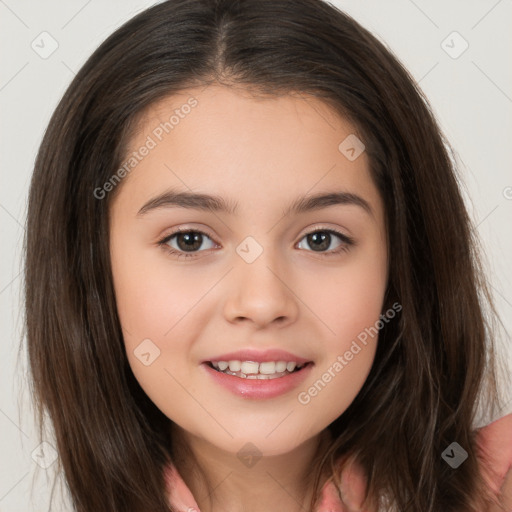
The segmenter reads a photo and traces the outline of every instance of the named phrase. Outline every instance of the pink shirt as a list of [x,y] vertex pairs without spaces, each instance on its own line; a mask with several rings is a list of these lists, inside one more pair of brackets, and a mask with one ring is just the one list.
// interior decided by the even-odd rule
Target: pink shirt
[[[477,438],[481,456],[486,462],[484,477],[494,491],[498,494],[508,472],[512,466],[512,413],[511,413],[478,430]],[[179,512],[201,512],[190,490],[183,480],[175,467],[171,464],[166,473],[167,486],[169,490],[170,502]],[[339,499],[337,490],[332,481],[328,480],[322,488],[322,499],[315,512],[347,512],[346,508]],[[343,478],[354,495],[364,496],[365,481],[363,475],[359,474],[355,469],[343,474]]]

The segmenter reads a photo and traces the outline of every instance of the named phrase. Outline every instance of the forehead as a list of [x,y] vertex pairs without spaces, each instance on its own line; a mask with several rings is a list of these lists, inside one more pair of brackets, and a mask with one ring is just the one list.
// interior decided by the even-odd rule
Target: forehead
[[133,153],[141,153],[144,147],[150,147],[142,158],[138,155],[136,164],[123,181],[123,187],[131,189],[130,196],[147,197],[167,187],[179,186],[184,190],[201,189],[223,193],[229,199],[238,198],[244,203],[252,203],[252,207],[264,200],[267,204],[272,198],[279,199],[283,194],[292,197],[329,188],[357,190],[375,199],[376,191],[370,175],[368,158],[364,151],[355,159],[347,158],[345,141],[359,140],[355,126],[340,116],[331,108],[320,100],[310,95],[298,93],[278,96],[256,96],[245,89],[220,86],[184,89],[154,104],[142,114],[129,142],[127,158]]

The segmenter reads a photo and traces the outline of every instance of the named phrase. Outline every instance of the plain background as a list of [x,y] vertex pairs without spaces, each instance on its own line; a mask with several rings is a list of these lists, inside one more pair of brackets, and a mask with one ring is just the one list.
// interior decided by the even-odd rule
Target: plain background
[[[0,69],[1,153],[0,225],[1,229],[0,292],[1,335],[0,384],[0,512],[47,511],[55,464],[45,471],[35,461],[39,442],[33,420],[23,352],[18,362],[22,322],[21,281],[21,257],[28,188],[36,152],[51,114],[75,73],[101,42],[125,21],[156,2],[140,0],[79,0],[34,2],[27,0],[0,0],[0,43],[2,62]],[[370,30],[397,55],[427,95],[442,129],[456,151],[466,186],[465,197],[487,255],[488,272],[497,306],[508,333],[512,324],[512,270],[511,266],[512,168],[511,134],[512,130],[512,29],[512,4],[510,0],[346,0],[333,2]],[[33,42],[51,50],[51,39],[41,32],[48,32],[59,46],[49,57],[43,59],[32,47]],[[512,369],[512,350],[503,343],[500,353]],[[55,501],[54,511],[69,511],[71,506]],[[512,412],[512,400],[502,413]]]

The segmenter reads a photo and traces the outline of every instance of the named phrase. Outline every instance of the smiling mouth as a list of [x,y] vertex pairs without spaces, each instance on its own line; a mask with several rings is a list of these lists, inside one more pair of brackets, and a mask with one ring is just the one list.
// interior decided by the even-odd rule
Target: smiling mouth
[[221,361],[215,362],[209,361],[205,363],[211,368],[220,373],[244,379],[249,379],[268,380],[280,378],[296,373],[313,364],[312,362],[297,364],[293,362],[286,363],[285,361],[260,363],[249,361],[239,362],[241,361]]

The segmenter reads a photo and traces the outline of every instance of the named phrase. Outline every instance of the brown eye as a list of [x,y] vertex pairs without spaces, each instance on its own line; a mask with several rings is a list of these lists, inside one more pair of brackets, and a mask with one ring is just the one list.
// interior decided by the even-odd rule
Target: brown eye
[[179,257],[188,257],[193,256],[198,252],[204,252],[199,250],[204,244],[205,239],[208,239],[213,245],[215,245],[209,236],[204,232],[197,230],[179,230],[167,236],[162,240],[158,242],[158,245],[164,246],[170,253]]
[[[323,229],[321,230],[317,230],[306,235],[303,239],[305,239],[307,244],[313,251],[322,253],[327,251],[326,255],[336,254],[347,249],[354,244],[353,240],[347,236],[334,230],[328,229]],[[327,252],[333,241],[333,235],[343,242],[331,250]]]
[[175,235],[177,245],[180,250],[189,251],[193,251],[198,249],[201,247],[203,240],[203,235],[199,233],[195,232],[188,232],[186,233],[179,233]]

